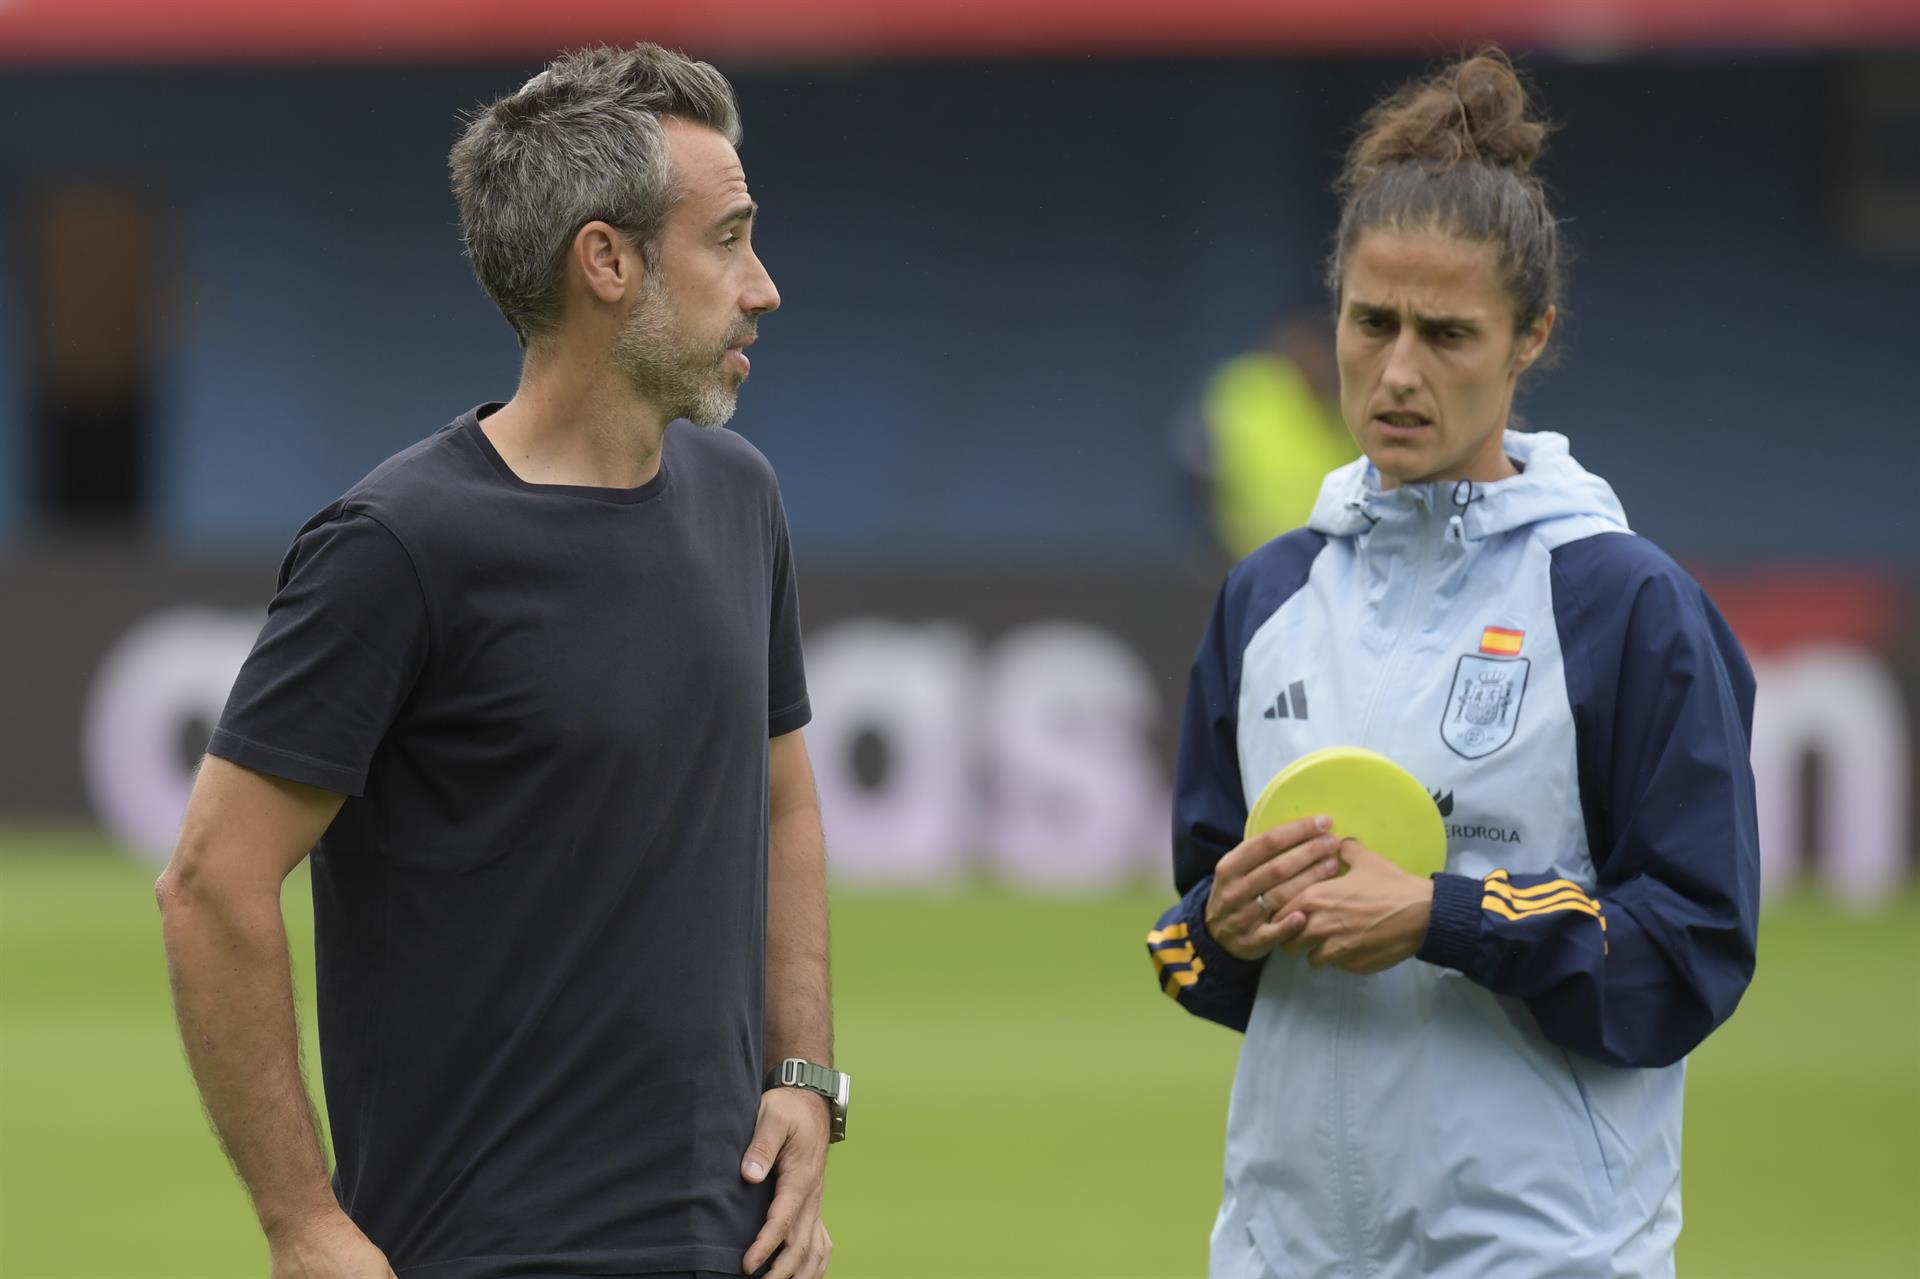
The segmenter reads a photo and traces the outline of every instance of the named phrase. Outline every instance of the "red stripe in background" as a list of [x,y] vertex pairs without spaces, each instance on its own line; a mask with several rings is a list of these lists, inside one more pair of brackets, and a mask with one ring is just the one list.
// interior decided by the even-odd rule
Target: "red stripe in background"
[[1799,566],[1735,572],[1694,572],[1750,654],[1784,649],[1815,642],[1845,642],[1884,652],[1898,629],[1902,591],[1890,575],[1872,568],[1842,566]]
[[1292,0],[909,0],[731,0],[724,4],[671,0],[575,0],[551,5],[506,0],[0,0],[0,63],[141,63],[243,61],[397,61],[542,56],[556,48],[599,41],[659,40],[708,56],[1175,55],[1395,50],[1428,53],[1451,44],[1495,38],[1523,47],[1593,49],[1888,45],[1920,41],[1920,4],[1909,0],[1687,0],[1465,0],[1439,7],[1422,0]]

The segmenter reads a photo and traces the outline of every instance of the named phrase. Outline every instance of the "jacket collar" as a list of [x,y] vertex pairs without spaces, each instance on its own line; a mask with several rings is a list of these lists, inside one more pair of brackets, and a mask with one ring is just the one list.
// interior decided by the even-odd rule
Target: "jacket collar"
[[1593,517],[1627,531],[1625,512],[1608,483],[1583,468],[1571,455],[1566,437],[1555,433],[1508,431],[1504,435],[1503,449],[1521,470],[1520,475],[1484,485],[1465,481],[1402,486],[1382,491],[1376,467],[1365,456],[1330,473],[1324,482],[1308,527],[1331,537],[1359,537],[1380,525],[1418,525],[1435,516],[1441,517],[1462,541],[1471,541],[1572,516]]

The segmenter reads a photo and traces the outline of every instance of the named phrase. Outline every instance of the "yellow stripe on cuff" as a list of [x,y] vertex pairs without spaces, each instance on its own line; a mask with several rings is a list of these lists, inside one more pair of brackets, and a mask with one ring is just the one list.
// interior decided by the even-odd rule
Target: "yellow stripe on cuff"
[[1564,879],[1560,879],[1541,884],[1524,887],[1517,887],[1506,883],[1488,886],[1518,902],[1541,899],[1569,891],[1576,892],[1586,895],[1585,891],[1580,885]]
[[1192,987],[1199,979],[1197,972],[1182,968],[1173,968],[1166,971],[1163,987],[1164,992],[1171,997],[1177,997],[1177,987]]
[[1598,907],[1590,900],[1585,899],[1575,900],[1570,898],[1561,904],[1517,911],[1501,898],[1490,893],[1483,898],[1482,909],[1497,914],[1515,922],[1569,910],[1576,911],[1598,918],[1600,914]]
[[1512,885],[1506,870],[1496,870],[1485,877],[1482,884],[1490,890],[1497,889],[1503,891],[1515,899],[1536,897],[1568,889],[1585,892],[1578,884],[1563,878],[1525,887]]
[[1157,968],[1164,968],[1170,963],[1189,963],[1197,957],[1191,944],[1167,947],[1150,951]]
[[1497,885],[1486,885],[1488,895],[1499,897],[1520,911],[1525,912],[1563,904],[1569,901],[1592,903],[1593,899],[1577,887],[1568,887],[1552,893],[1526,898],[1518,897]]

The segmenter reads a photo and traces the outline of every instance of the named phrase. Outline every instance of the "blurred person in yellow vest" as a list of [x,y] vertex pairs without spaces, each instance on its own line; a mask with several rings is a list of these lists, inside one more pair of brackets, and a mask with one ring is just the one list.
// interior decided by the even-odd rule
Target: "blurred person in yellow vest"
[[1359,456],[1338,409],[1335,357],[1320,317],[1297,311],[1274,326],[1261,347],[1229,359],[1209,376],[1196,419],[1187,426],[1186,460],[1206,485],[1213,534],[1221,548],[1237,562],[1271,539],[1305,525],[1326,474]]

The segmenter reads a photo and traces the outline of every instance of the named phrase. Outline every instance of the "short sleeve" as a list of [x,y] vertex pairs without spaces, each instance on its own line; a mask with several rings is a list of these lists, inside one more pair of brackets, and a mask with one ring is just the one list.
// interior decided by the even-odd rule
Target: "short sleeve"
[[210,753],[251,769],[349,795],[363,794],[370,760],[399,713],[425,662],[429,646],[428,616],[419,580],[408,552],[385,526],[369,515],[335,510],[316,519],[299,534],[285,561],[265,625],[237,679],[209,747]]
[[769,702],[769,736],[780,736],[799,729],[810,721],[811,713],[805,678],[796,577],[792,558],[789,530],[777,489],[774,495],[773,529],[774,541],[768,680]]

